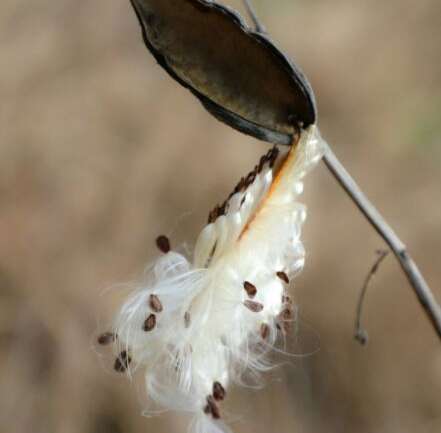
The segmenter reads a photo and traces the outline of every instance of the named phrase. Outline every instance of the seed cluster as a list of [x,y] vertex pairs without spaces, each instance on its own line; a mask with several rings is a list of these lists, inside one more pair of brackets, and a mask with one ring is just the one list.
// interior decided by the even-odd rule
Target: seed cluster
[[[277,158],[279,154],[279,149],[275,146],[266,153],[261,157],[259,162],[249,174],[241,179],[227,199],[220,205],[217,205],[209,214],[208,220],[208,224],[213,223],[221,216],[226,214],[228,210],[229,202],[232,196],[240,192],[245,192],[249,186],[253,184],[255,180],[257,175],[261,173],[267,163],[270,168],[273,167]],[[245,202],[245,197],[244,196],[241,205]]]
[[[293,304],[291,298],[285,293],[282,297],[282,302],[283,308],[276,318],[276,323],[277,329],[281,330],[284,333],[288,332],[293,318]],[[262,312],[265,306],[261,303],[253,300],[257,294],[257,289],[255,285],[248,281],[244,281],[243,287],[250,299],[245,300],[243,303],[246,308],[253,312],[257,313]],[[263,322],[260,328],[260,335],[263,340],[267,340],[270,334],[271,330],[270,326],[267,323]],[[290,283],[290,279],[285,271],[279,271],[275,274],[282,282],[288,285]]]
[[163,307],[162,303],[157,295],[153,294],[150,294],[148,301],[149,307],[154,312],[150,314],[145,320],[143,324],[143,329],[145,332],[149,332],[153,330],[156,326],[157,322],[157,318],[155,314],[153,313],[160,313],[163,311]]

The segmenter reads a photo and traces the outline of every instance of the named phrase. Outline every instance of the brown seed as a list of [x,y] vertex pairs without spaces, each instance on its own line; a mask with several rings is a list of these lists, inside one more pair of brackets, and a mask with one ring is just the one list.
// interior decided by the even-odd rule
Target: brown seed
[[149,332],[153,330],[155,328],[156,324],[156,316],[153,314],[152,314],[148,316],[148,317],[145,321],[143,326],[143,330],[147,332]]
[[171,248],[169,238],[163,235],[159,236],[158,236],[156,240],[156,244],[158,248],[161,252],[165,254],[169,252]]
[[264,305],[258,302],[253,301],[249,300],[245,300],[244,303],[245,307],[247,307],[250,311],[255,312],[257,313],[262,311],[264,309]]
[[115,361],[114,366],[115,371],[121,373],[125,372],[128,368],[130,363],[131,363],[131,358],[128,354],[127,351],[122,351]]
[[216,401],[220,401],[224,400],[225,396],[226,396],[226,392],[224,388],[220,382],[216,381],[213,385],[213,397]]
[[219,419],[220,417],[220,410],[213,397],[211,395],[207,397],[207,404],[204,409],[205,414],[211,414],[214,419]]
[[258,170],[257,168],[258,173],[262,173],[261,172],[263,169],[266,162],[267,162],[266,155],[265,155],[261,157],[258,165]]
[[238,187],[238,191],[243,191],[246,187],[246,182],[245,177],[242,177],[237,187]]
[[185,328],[189,328],[191,324],[191,316],[189,312],[187,312],[189,311],[185,312],[184,316],[184,320]]
[[163,306],[157,295],[151,294],[149,298],[149,305],[152,311],[159,313],[163,311]]
[[251,283],[247,281],[246,280],[243,284],[243,286],[245,290],[250,298],[254,298],[256,296],[257,292],[257,288]]
[[208,224],[214,223],[216,220],[218,216],[218,208],[217,206],[209,213],[208,220]]
[[97,341],[99,345],[103,345],[104,346],[108,345],[112,343],[116,340],[116,335],[112,332],[105,332],[98,337]]
[[270,168],[274,168],[273,167],[277,158],[279,154],[279,150],[275,145],[272,150],[270,158],[269,163]]
[[253,171],[249,173],[245,181],[245,183],[247,186],[251,185],[254,181],[256,177],[256,173]]
[[226,215],[229,203],[227,199],[219,208],[219,216],[221,216]]
[[233,195],[238,192],[242,190],[243,187],[245,182],[245,178],[243,177],[242,177],[234,189],[233,194]]
[[270,332],[270,328],[268,324],[264,323],[261,324],[260,332],[261,338],[266,341],[269,336]]
[[276,273],[276,274],[279,279],[283,281],[287,284],[289,284],[290,281],[288,276],[285,272],[281,271],[279,272]]

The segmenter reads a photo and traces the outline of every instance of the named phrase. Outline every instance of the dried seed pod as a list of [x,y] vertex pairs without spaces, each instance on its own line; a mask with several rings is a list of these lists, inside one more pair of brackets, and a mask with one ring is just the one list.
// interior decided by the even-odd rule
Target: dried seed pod
[[243,286],[245,290],[250,298],[254,298],[256,296],[257,292],[257,288],[251,283],[247,281],[246,280],[243,284]]
[[105,332],[99,336],[97,340],[98,344],[104,346],[108,345],[112,343],[116,340],[116,335],[112,332]]
[[280,51],[267,36],[252,31],[235,11],[210,0],[130,0],[141,26],[145,44],[158,62],[174,79],[193,93],[210,113],[223,122],[240,131],[269,142],[290,145],[297,130],[316,122],[316,107],[312,90],[307,80],[297,66]]
[[149,298],[149,305],[152,311],[156,312],[154,313],[159,313],[163,311],[163,305],[157,295],[151,294]]
[[264,305],[258,302],[253,301],[249,300],[245,300],[244,303],[245,307],[246,307],[251,311],[256,313],[260,312],[264,309]]
[[159,235],[156,240],[156,244],[158,248],[161,252],[165,254],[169,252],[171,248],[169,238],[163,235]]
[[221,401],[225,399],[226,393],[225,389],[220,382],[216,381],[213,385],[213,394],[212,392],[213,398],[217,401]]
[[122,351],[115,361],[114,366],[115,371],[119,372],[120,373],[124,373],[128,368],[131,362],[131,358],[127,351]]
[[147,332],[149,332],[153,330],[156,326],[156,316],[153,314],[152,314],[148,316],[143,325],[143,330]]
[[285,272],[281,271],[276,273],[277,277],[283,281],[287,284],[289,284],[290,281],[288,276]]

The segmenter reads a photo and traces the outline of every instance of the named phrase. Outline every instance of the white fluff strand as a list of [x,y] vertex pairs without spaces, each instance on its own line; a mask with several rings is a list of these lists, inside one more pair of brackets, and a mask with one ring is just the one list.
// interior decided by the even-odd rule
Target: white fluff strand
[[114,343],[117,357],[114,367],[119,372],[141,370],[145,376],[145,385],[149,397],[163,408],[190,412],[196,415],[190,427],[193,433],[214,433],[230,431],[221,419],[220,405],[231,382],[242,383],[244,375],[257,376],[271,366],[265,355],[274,345],[279,335],[284,334],[293,318],[293,304],[286,291],[290,281],[304,267],[305,253],[301,238],[301,229],[306,217],[306,207],[297,201],[303,189],[302,178],[322,158],[323,144],[317,128],[312,125],[300,135],[296,144],[283,152],[273,147],[259,162],[251,173],[240,181],[228,199],[210,213],[209,222],[198,236],[192,260],[171,250],[167,238],[158,238],[158,245],[163,253],[151,267],[142,286],[132,293],[116,316],[112,332],[100,336],[100,344]]

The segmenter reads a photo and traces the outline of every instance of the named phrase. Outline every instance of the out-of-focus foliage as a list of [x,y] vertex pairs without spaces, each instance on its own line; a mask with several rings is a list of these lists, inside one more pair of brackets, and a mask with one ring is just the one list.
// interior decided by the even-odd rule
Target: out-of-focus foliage
[[[228,129],[210,117],[186,91],[178,87],[156,65],[143,46],[129,2],[3,0],[0,7],[0,431],[11,433],[89,433],[182,432],[186,425],[172,415],[148,420],[141,417],[135,387],[103,369],[91,344],[102,313],[112,308],[112,284],[135,279],[154,253],[154,236],[165,231],[176,242],[193,239],[206,219],[207,211],[227,194],[238,179],[251,168],[268,146]],[[256,3],[274,39],[300,64],[312,82],[318,99],[321,130],[353,174],[407,243],[440,299],[441,204],[439,199],[441,179],[441,56],[441,12],[439,0],[342,1],[269,1]],[[266,390],[233,393],[231,409],[240,404],[241,420],[233,426],[236,432],[436,432],[441,430],[441,354],[438,341],[393,258],[387,260],[371,288],[364,313],[372,343],[361,349],[351,338],[357,292],[381,242],[322,167],[308,177],[305,200],[311,209],[304,236],[308,255],[307,268],[293,289],[308,335],[320,334],[320,353],[294,358],[271,376]]]

